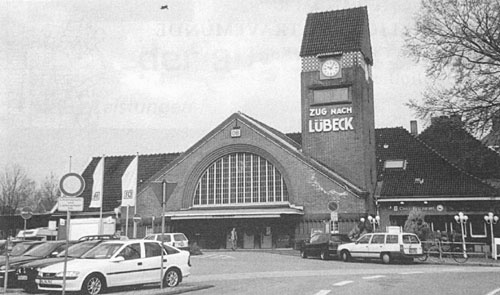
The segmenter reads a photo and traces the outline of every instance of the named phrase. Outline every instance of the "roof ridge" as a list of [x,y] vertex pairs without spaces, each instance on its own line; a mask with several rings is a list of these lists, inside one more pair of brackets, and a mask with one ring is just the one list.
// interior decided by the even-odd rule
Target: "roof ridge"
[[346,8],[335,10],[321,11],[315,12],[311,12],[307,14],[325,14],[335,12],[340,12],[352,10],[363,9],[363,8],[367,10],[367,6],[365,4],[364,6],[359,6]]

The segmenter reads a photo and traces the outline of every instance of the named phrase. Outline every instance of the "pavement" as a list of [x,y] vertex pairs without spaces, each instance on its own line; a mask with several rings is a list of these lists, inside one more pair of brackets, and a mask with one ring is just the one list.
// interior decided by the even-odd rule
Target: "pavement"
[[[212,288],[215,286],[208,284],[202,284],[186,283],[182,282],[178,287],[160,289],[159,284],[152,284],[141,286],[140,289],[132,287],[120,288],[115,291],[111,289],[107,292],[110,293],[119,292],[119,294],[130,295],[164,295],[181,294],[189,292]],[[500,267],[500,261],[485,257],[476,257],[472,256],[464,263],[458,263],[450,258],[445,258],[441,260],[435,259],[429,259],[424,262],[421,262],[415,259],[415,264],[429,264],[475,266],[483,266]],[[277,248],[275,249],[237,249],[238,252],[257,252],[270,253],[278,255],[296,256],[300,258],[300,251],[288,248]],[[8,289],[7,294],[27,294],[18,289]],[[219,252],[227,252],[227,249],[215,250],[211,249],[202,250],[202,253]],[[3,291],[3,287],[0,292]]]
[[[485,266],[500,267],[500,260],[496,260],[482,256],[474,255],[475,256],[470,256],[466,263],[458,263],[451,258],[443,258],[442,260],[434,259],[429,259],[424,262],[419,261],[415,258],[415,263],[424,264],[458,265],[473,266]],[[282,249],[278,248],[276,249],[237,249],[236,251],[261,252],[271,253],[276,254],[283,255],[296,256],[300,256],[300,251],[298,250],[287,248]],[[227,249],[219,250],[211,250],[202,250],[202,252],[208,252],[227,251]]]

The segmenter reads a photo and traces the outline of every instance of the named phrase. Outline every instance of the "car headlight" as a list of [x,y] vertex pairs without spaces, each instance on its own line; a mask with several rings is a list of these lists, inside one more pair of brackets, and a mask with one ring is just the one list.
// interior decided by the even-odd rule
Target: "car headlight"
[[[78,271],[66,271],[66,277],[76,277],[80,274],[79,273]],[[56,272],[56,277],[62,277],[64,276],[64,272],[58,272],[57,274]]]

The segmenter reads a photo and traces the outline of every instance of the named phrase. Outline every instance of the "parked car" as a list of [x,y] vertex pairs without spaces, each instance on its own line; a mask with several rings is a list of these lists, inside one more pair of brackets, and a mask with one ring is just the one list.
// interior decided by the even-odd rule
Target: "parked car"
[[[15,275],[17,268],[26,263],[36,260],[50,257],[54,257],[66,248],[66,240],[60,240],[58,241],[45,241],[29,250],[22,255],[9,258],[8,281],[7,286],[17,286],[17,279]],[[4,279],[6,272],[6,265],[4,260],[4,263],[0,265],[0,284],[2,287],[4,283]],[[73,240],[70,245],[75,243]]]
[[306,258],[310,256],[319,256],[322,260],[326,260],[333,257],[337,257],[337,249],[340,244],[349,243],[351,242],[347,235],[343,234],[315,233],[310,240],[301,246],[300,253],[302,258]]
[[[169,246],[175,247],[184,250],[189,250],[189,242],[186,236],[182,233],[164,233],[163,236],[163,243]],[[161,241],[162,239],[162,234],[160,233],[157,233],[153,234],[149,234],[143,239],[150,240]]]
[[361,236],[356,242],[340,245],[337,250],[342,260],[346,262],[354,258],[381,259],[383,263],[387,264],[394,260],[413,261],[413,258],[423,255],[421,242],[415,234],[402,232],[398,233],[372,233]]
[[[16,240],[12,240],[10,241],[9,242],[9,256],[19,256],[23,254],[27,251],[36,246],[43,243],[43,241],[34,241]],[[2,252],[2,256],[0,256],[0,265],[5,262],[5,252]]]
[[43,259],[37,260],[32,261],[22,265],[17,269],[16,276],[18,285],[22,287],[25,291],[32,292],[37,290],[37,286],[35,280],[38,273],[38,269],[57,263],[65,261],[66,251],[67,253],[67,259],[70,260],[81,257],[84,254],[105,240],[90,240],[77,243],[71,246],[66,250],[61,252],[55,257],[51,257]]
[[[161,257],[162,251],[165,256],[163,261],[164,273],[163,279],[165,286],[173,287],[179,284],[183,278],[189,276],[191,264],[189,252],[167,246],[155,241],[141,240],[113,240],[103,242],[83,255],[79,258],[67,262],[66,281],[66,291],[80,291],[84,294],[100,294],[110,287],[129,285],[138,285],[150,283],[158,283],[161,271]],[[40,269],[36,280],[39,290],[56,291],[61,291],[62,287],[64,271],[64,263],[58,263]]]
[[78,238],[78,241],[82,241],[97,240],[116,240],[120,239],[118,236],[114,235],[89,235]]

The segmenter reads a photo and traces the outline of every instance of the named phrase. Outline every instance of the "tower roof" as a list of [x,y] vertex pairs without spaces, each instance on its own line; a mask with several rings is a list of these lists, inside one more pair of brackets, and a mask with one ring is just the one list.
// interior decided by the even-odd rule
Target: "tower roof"
[[357,7],[348,9],[308,14],[304,31],[300,55],[301,57],[315,55],[325,53],[350,52],[362,52],[368,64],[373,64],[367,9],[366,7]]

